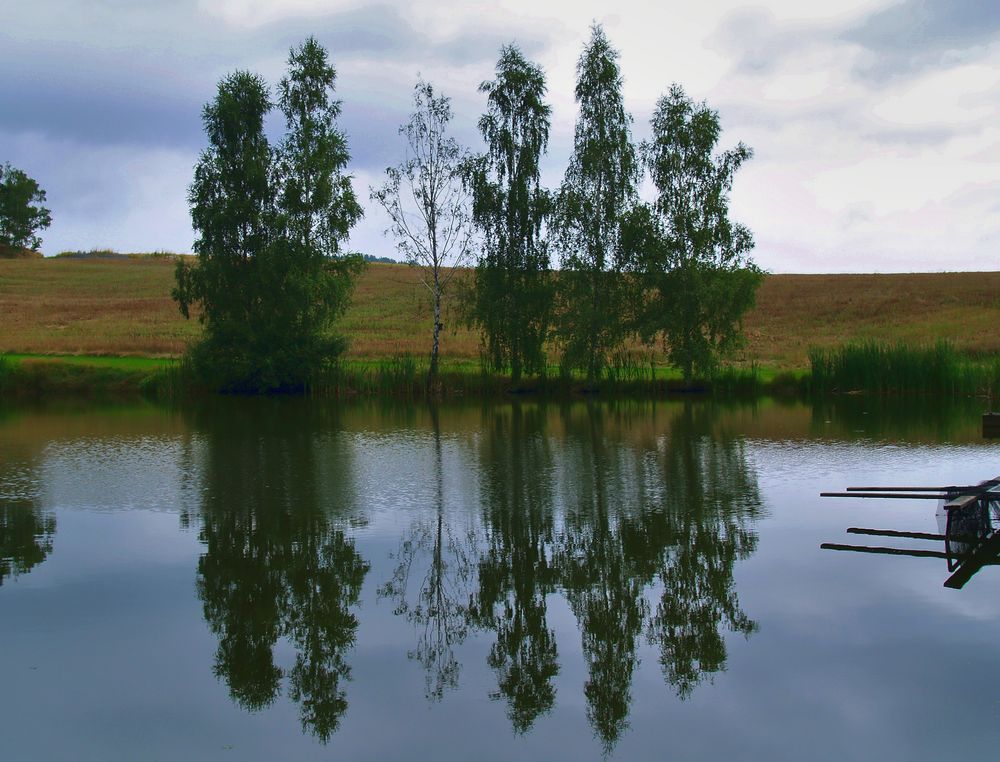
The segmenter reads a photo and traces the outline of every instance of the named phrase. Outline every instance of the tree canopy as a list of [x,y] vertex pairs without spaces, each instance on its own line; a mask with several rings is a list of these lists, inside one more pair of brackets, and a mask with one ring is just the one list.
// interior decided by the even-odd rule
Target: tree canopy
[[199,158],[189,196],[196,243],[197,265],[178,262],[175,296],[185,317],[196,304],[206,329],[203,341],[191,349],[194,367],[211,386],[230,391],[264,391],[305,387],[342,349],[343,341],[330,334],[331,323],[343,310],[360,257],[343,256],[342,245],[362,212],[344,170],[348,160],[346,140],[335,124],[340,102],[331,98],[337,76],[323,48],[311,37],[289,54],[289,72],[280,85],[279,105],[286,118],[287,133],[276,150],[269,143],[264,128],[265,118],[273,106],[266,83],[258,75],[239,71],[221,80],[216,98],[204,108],[203,118],[210,145]]
[[638,327],[648,341],[659,335],[663,339],[670,361],[680,369],[689,384],[696,373],[711,373],[721,355],[742,342],[742,317],[754,302],[762,273],[749,258],[754,239],[749,229],[729,219],[729,197],[735,173],[753,153],[744,143],[716,155],[715,151],[721,131],[718,114],[703,103],[695,104],[676,84],[658,102],[651,121],[652,139],[642,146],[643,161],[658,192],[651,209],[633,215],[632,245],[638,253],[646,301]]
[[371,198],[379,203],[389,215],[391,223],[386,233],[394,236],[399,250],[409,264],[421,268],[421,281],[431,294],[434,311],[433,338],[429,382],[437,377],[443,295],[457,268],[466,264],[471,254],[472,230],[468,189],[464,181],[464,173],[469,159],[468,154],[447,131],[452,115],[450,99],[435,92],[432,84],[420,80],[414,87],[414,110],[409,120],[399,130],[406,140],[406,158],[396,167],[386,168],[387,179],[382,187],[371,190]]
[[49,227],[51,223],[50,210],[41,205],[46,201],[46,194],[35,181],[24,172],[6,163],[0,166],[0,244],[17,249],[36,249],[42,244],[38,232]]
[[580,109],[575,133],[574,150],[558,195],[554,219],[555,243],[560,253],[558,332],[564,350],[563,365],[584,369],[589,383],[594,383],[606,365],[609,354],[620,347],[630,330],[629,307],[634,301],[633,290],[624,275],[629,269],[630,255],[623,245],[622,227],[626,214],[637,199],[639,165],[630,133],[631,118],[624,107],[618,57],[600,26],[596,25],[577,65],[576,99]]
[[473,322],[483,330],[486,365],[496,370],[509,368],[514,385],[518,384],[523,373],[541,373],[545,367],[544,343],[547,337],[551,315],[552,288],[548,252],[542,229],[551,206],[550,194],[540,184],[540,159],[547,147],[550,123],[550,107],[544,101],[546,86],[542,69],[527,60],[515,45],[502,47],[494,80],[483,82],[479,90],[487,95],[487,109],[477,124],[488,149],[472,163],[468,178],[473,194],[473,219],[483,235],[483,247],[477,267],[472,307]]

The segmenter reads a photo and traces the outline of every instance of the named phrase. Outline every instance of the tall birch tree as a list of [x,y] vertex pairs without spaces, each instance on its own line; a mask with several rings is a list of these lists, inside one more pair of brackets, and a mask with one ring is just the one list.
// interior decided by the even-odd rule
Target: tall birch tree
[[729,150],[715,153],[721,130],[718,113],[703,103],[695,104],[676,83],[658,102],[651,121],[652,139],[642,146],[643,159],[658,192],[650,214],[646,215],[647,229],[641,251],[640,268],[647,298],[640,326],[646,340],[661,336],[670,360],[682,371],[685,382],[690,384],[696,373],[711,374],[721,355],[742,343],[742,317],[754,302],[763,273],[748,256],[754,244],[750,229],[729,219],[729,198],[735,173],[752,155],[752,150],[741,142]]
[[515,45],[503,46],[493,80],[483,82],[479,90],[487,95],[487,108],[478,125],[488,150],[472,163],[468,178],[473,197],[473,218],[485,241],[477,267],[472,302],[472,320],[484,332],[484,360],[492,370],[510,369],[512,382],[516,387],[524,374],[545,372],[544,345],[551,319],[552,285],[548,251],[542,230],[551,206],[550,194],[540,184],[540,159],[547,146],[550,124],[550,108],[544,101],[546,89],[544,74],[536,64],[529,62]]
[[432,85],[421,80],[414,87],[414,110],[409,120],[398,132],[406,138],[406,159],[396,167],[386,168],[387,180],[380,188],[371,190],[371,197],[385,209],[392,223],[386,233],[395,236],[398,249],[409,264],[420,268],[421,281],[431,294],[434,317],[429,386],[435,382],[439,369],[439,352],[443,297],[458,268],[468,263],[471,255],[472,228],[469,192],[463,180],[468,154],[447,131],[452,115],[450,98],[436,93]]
[[617,51],[611,46],[602,28],[596,24],[577,66],[576,97],[580,110],[575,132],[574,151],[558,195],[553,226],[555,230],[554,240],[560,254],[558,331],[564,354],[563,365],[584,369],[589,385],[596,382],[605,368],[610,354],[621,346],[630,328],[628,316],[634,295],[624,275],[629,268],[629,253],[623,245],[622,226],[626,213],[636,201],[639,165],[630,133],[631,118],[624,107]]

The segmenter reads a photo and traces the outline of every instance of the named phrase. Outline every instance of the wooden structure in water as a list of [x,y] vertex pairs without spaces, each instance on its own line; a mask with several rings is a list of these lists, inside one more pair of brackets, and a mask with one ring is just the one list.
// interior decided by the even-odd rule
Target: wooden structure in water
[[925,499],[938,501],[939,533],[911,532],[853,527],[847,529],[847,534],[936,542],[943,542],[943,549],[925,549],[827,543],[820,544],[822,549],[876,554],[946,559],[949,575],[944,584],[948,588],[961,589],[983,566],[1000,565],[1000,476],[974,485],[955,485],[935,487],[849,487],[846,492],[833,492],[821,493],[822,497],[847,497],[881,499]]
[[994,412],[985,412],[982,417],[982,433],[984,438],[1000,438],[1000,413]]

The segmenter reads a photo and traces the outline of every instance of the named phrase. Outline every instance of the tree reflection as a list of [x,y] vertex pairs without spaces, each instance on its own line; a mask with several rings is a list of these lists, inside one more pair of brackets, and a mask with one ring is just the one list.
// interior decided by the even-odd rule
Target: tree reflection
[[755,472],[749,467],[743,442],[724,434],[710,436],[713,410],[710,406],[687,403],[674,419],[662,461],[665,485],[660,516],[665,550],[658,573],[662,588],[661,599],[648,625],[649,639],[660,647],[660,664],[667,682],[674,686],[680,698],[688,697],[698,683],[725,668],[726,654],[723,628],[749,637],[758,627],[741,609],[733,575],[734,561],[751,556],[758,542],[751,525],[761,513],[762,505]]
[[[434,512],[402,539],[395,575],[381,591],[397,600],[397,611],[419,626],[415,656],[428,672],[428,696],[433,699],[456,684],[459,665],[454,650],[472,627],[495,638],[487,659],[498,680],[493,697],[505,701],[514,732],[523,733],[554,706],[559,665],[556,635],[548,620],[549,595],[562,591],[578,625],[587,675],[583,686],[589,723],[609,754],[628,727],[634,677],[645,642],[657,649],[665,681],[682,701],[726,666],[726,632],[750,636],[758,625],[741,609],[734,578],[735,562],[752,554],[758,541],[753,526],[762,509],[759,487],[742,441],[718,429],[718,409],[710,402],[666,406],[589,404],[564,406],[553,416],[543,403],[485,407],[478,441],[481,529],[458,543],[445,504],[440,428],[435,411],[432,415],[435,441]],[[407,585],[419,577],[414,604],[407,603]]]
[[[289,696],[299,704],[302,727],[325,742],[335,732],[347,707],[345,684],[351,671],[345,657],[354,644],[358,622],[354,612],[368,567],[336,520],[343,517],[342,497],[349,468],[333,439],[322,439],[329,426],[320,408],[285,400],[279,402],[235,400],[219,409],[198,411],[198,425],[205,438],[204,472],[200,507],[201,539],[206,547],[198,566],[198,590],[209,626],[219,639],[214,673],[227,683],[233,700],[249,710],[258,710],[275,701],[287,676]],[[283,637],[295,648],[294,665],[284,669],[275,663],[275,645]]]
[[[439,409],[433,404],[430,409],[433,434],[433,513],[430,520],[417,519],[401,543],[395,557],[397,563],[392,578],[379,589],[379,596],[396,602],[395,613],[406,617],[418,630],[418,646],[408,655],[420,663],[425,670],[426,682],[425,696],[432,700],[440,700],[447,690],[457,688],[460,668],[453,650],[464,641],[468,633],[470,616],[467,603],[473,567],[474,539],[472,535],[458,538],[450,522],[445,522],[443,451]],[[418,586],[411,605],[410,586],[415,581]]]
[[497,676],[498,691],[492,696],[506,700],[508,716],[516,733],[528,731],[538,716],[550,710],[555,701],[555,688],[552,682],[559,670],[555,633],[547,624],[546,596],[556,588],[557,571],[550,562],[550,549],[553,539],[553,486],[551,476],[553,456],[544,434],[544,409],[515,406],[485,409],[481,447],[484,544],[478,569],[478,585],[470,611],[474,625],[497,634],[488,659]]
[[27,573],[46,559],[53,549],[53,537],[56,527],[55,517],[40,510],[31,499],[0,499],[0,586],[8,579]]
[[633,674],[638,662],[638,643],[649,608],[642,594],[649,578],[637,564],[643,554],[634,553],[635,533],[631,530],[630,516],[637,506],[629,503],[639,498],[616,457],[616,445],[609,446],[605,436],[604,407],[588,404],[584,421],[578,422],[565,407],[562,418],[568,435],[564,480],[565,528],[556,547],[561,582],[582,633],[582,648],[589,674],[584,687],[589,722],[609,752],[627,727]]

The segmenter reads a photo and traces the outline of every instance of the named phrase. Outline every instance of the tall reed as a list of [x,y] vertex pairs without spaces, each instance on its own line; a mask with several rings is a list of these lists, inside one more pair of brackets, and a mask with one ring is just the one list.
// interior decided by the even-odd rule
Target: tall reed
[[811,387],[815,392],[826,393],[866,392],[876,394],[907,394],[918,393],[953,396],[991,395],[1000,390],[1000,359],[976,360],[961,354],[948,342],[940,341],[933,345],[915,346],[902,343],[893,344],[876,339],[850,344],[832,350],[812,349],[809,354],[811,369]]

